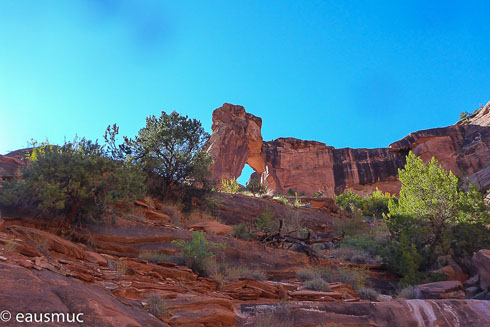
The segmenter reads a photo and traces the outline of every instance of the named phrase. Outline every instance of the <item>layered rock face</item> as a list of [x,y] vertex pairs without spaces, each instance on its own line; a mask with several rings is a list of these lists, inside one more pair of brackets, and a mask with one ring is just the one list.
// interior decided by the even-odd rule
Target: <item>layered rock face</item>
[[369,192],[373,188],[369,186],[375,184],[384,190],[394,192],[398,189],[397,174],[397,168],[404,166],[404,156],[385,148],[375,149],[337,149],[319,142],[298,140],[293,138],[280,138],[270,142],[264,142],[263,150],[266,168],[265,179],[274,192],[283,192],[291,188],[298,192],[304,192],[308,194],[319,192],[329,196],[343,192],[347,188],[353,189],[359,192]]
[[490,164],[490,102],[466,122],[443,128],[429,129],[412,133],[386,148],[372,149],[336,149],[321,142],[300,140],[293,138],[281,138],[268,142],[263,142],[261,134],[261,119],[246,112],[243,107],[225,104],[213,112],[213,133],[206,147],[214,162],[212,169],[213,177],[218,181],[222,178],[239,177],[246,162],[250,165],[260,177],[262,182],[267,184],[270,193],[283,192],[291,188],[298,192],[312,193],[321,192],[329,197],[351,189],[358,193],[367,194],[378,188],[391,193],[399,192],[398,169],[405,165],[405,157],[410,150],[427,161],[434,156],[444,167],[460,177],[467,177],[484,191],[490,188],[490,175],[488,171]]
[[20,167],[22,166],[22,162],[19,160],[15,158],[7,156],[0,155],[0,180],[8,180],[12,179],[17,178],[20,176]]
[[400,300],[380,303],[329,303],[300,305],[302,304],[288,306],[284,309],[273,305],[258,305],[242,304],[242,312],[252,316],[239,322],[238,326],[250,326],[250,321],[258,320],[253,315],[257,312],[267,312],[267,316],[273,316],[276,320],[288,325],[300,326],[318,326],[319,320],[326,326],[337,326],[341,327],[354,326],[392,327],[396,326],[417,327],[453,327],[458,326],[473,327],[488,326],[490,322],[490,302],[473,300]]

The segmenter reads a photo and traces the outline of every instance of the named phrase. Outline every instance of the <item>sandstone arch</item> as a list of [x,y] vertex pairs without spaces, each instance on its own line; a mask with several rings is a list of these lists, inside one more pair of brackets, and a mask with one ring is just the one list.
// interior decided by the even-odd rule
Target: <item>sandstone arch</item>
[[490,176],[487,172],[490,165],[490,102],[466,123],[415,132],[392,144],[387,148],[367,149],[335,148],[320,142],[302,140],[294,138],[279,138],[265,143],[261,136],[262,119],[245,111],[244,107],[227,103],[213,111],[212,135],[206,147],[214,162],[212,169],[212,176],[218,183],[223,178],[238,178],[246,162],[268,187],[270,193],[284,192],[291,188],[296,191],[310,194],[321,191],[326,197],[341,193],[347,189],[363,194],[371,193],[377,187],[384,191],[395,193],[399,192],[400,184],[397,177],[398,169],[404,166],[406,154],[411,150],[425,160],[435,156],[445,168],[460,176],[483,176],[483,180],[479,177],[480,187],[485,190],[490,187]]

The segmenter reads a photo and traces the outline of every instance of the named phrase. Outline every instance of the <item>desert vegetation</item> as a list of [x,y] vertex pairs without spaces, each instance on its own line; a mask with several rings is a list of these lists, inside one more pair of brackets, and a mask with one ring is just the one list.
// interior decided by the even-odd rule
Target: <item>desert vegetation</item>
[[[385,301],[387,294],[404,298],[416,298],[421,295],[417,285],[446,279],[441,268],[455,261],[467,272],[471,268],[467,264],[475,251],[490,247],[490,218],[489,205],[471,182],[463,191],[461,180],[446,170],[434,159],[427,163],[410,152],[399,175],[402,186],[398,196],[377,189],[364,197],[349,190],[331,200],[320,192],[307,196],[291,188],[282,194],[266,195],[269,190],[257,179],[251,179],[244,188],[234,177],[213,182],[210,178],[211,157],[202,149],[209,136],[198,121],[175,113],[162,113],[160,117],[150,116],[134,138],[123,137],[118,143],[119,128],[116,124],[107,128],[103,144],[80,137],[60,145],[34,142],[26,154],[21,178],[1,182],[0,205],[5,212],[21,212],[45,224],[61,222],[62,230],[71,230],[70,235],[54,228],[65,240],[84,242],[83,248],[91,251],[92,261],[101,262],[104,267],[92,273],[99,278],[104,273],[112,282],[124,285],[144,275],[146,288],[152,278],[168,285],[161,290],[146,290],[140,294],[142,307],[159,319],[166,322],[175,315],[171,306],[174,295],[164,292],[184,286],[193,292],[222,292],[226,297],[245,301],[263,298],[279,300]],[[52,240],[30,235],[23,246],[16,241],[24,234],[14,234],[0,243],[2,254],[12,257],[24,252],[48,258],[53,253]],[[259,313],[256,320],[260,324],[278,320],[276,313]],[[380,272],[394,276],[394,285],[384,286],[377,277]],[[136,247],[126,236],[133,227],[136,235],[144,240]],[[96,251],[107,246],[104,257],[98,257]],[[66,246],[74,253],[78,252],[64,244],[56,247],[58,252]],[[90,274],[83,274],[82,280],[94,281]],[[120,228],[121,234],[113,238],[111,232]],[[91,235],[103,229],[107,235]],[[115,240],[123,242],[114,246],[108,240]],[[57,265],[43,265],[52,269]]]
[[[404,277],[401,281],[403,285],[411,285],[440,278],[433,272],[447,264],[449,257],[464,265],[476,250],[490,247],[490,232],[488,227],[490,216],[489,206],[484,200],[482,195],[471,182],[467,191],[462,190],[460,180],[451,172],[445,171],[434,158],[427,164],[410,152],[405,167],[399,170],[399,177],[402,184],[399,198],[378,191],[364,198],[350,191],[336,197],[336,202],[354,216],[350,224],[362,225],[364,220],[364,227],[358,228],[347,225],[348,236],[343,240],[340,249],[334,251],[337,256],[362,261],[361,257],[369,261],[369,257],[380,256],[388,268]],[[371,228],[367,228],[367,221],[371,221]],[[363,256],[354,250],[364,251]],[[352,230],[357,229],[357,236]]]

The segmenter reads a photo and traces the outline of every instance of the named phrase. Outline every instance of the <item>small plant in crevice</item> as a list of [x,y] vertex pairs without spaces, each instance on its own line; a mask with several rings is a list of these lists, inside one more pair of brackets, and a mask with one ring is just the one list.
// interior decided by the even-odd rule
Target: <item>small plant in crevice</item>
[[144,301],[145,308],[152,314],[156,317],[160,319],[162,319],[168,316],[168,310],[164,301],[158,293],[152,293],[148,295],[148,296]]
[[226,245],[221,243],[216,243],[209,241],[205,238],[205,234],[201,232],[192,232],[192,239],[188,241],[180,240],[176,240],[172,241],[172,243],[183,250],[183,256],[186,263],[194,272],[201,274],[205,274],[205,262],[210,258],[215,256],[213,251],[227,248]]
[[235,237],[239,239],[245,240],[249,240],[253,239],[257,236],[256,235],[251,229],[248,225],[243,222],[241,223],[233,226],[233,230],[232,235]]
[[158,263],[166,261],[169,259],[168,255],[163,252],[160,251],[144,250],[139,253],[138,258],[141,259],[145,260],[152,263]]
[[328,283],[339,282],[346,284],[350,284],[354,290],[360,289],[366,286],[367,280],[368,275],[366,270],[360,268],[338,267],[313,267],[300,270],[296,272],[297,278],[304,283],[313,280],[317,279],[321,279]]

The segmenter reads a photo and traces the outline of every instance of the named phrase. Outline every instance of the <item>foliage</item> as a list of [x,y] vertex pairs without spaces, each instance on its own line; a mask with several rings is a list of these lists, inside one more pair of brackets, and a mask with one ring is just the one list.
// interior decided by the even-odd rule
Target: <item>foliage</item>
[[236,179],[237,178],[231,178],[229,179],[222,179],[220,189],[221,192],[235,194],[239,192],[240,186]]
[[[124,137],[124,143],[117,146],[115,141],[119,130],[117,125],[108,126],[105,137],[114,158],[128,157],[142,166],[148,175],[148,182],[153,181],[151,185],[151,191],[159,194],[176,188],[184,183],[191,184],[205,184],[210,173],[209,168],[212,161],[208,154],[202,149],[209,136],[202,126],[200,121],[183,116],[174,111],[169,114],[162,110],[160,117],[150,116],[146,118],[146,126],[140,129],[135,139]],[[153,180],[158,180],[157,184]]]
[[468,121],[470,114],[469,112],[461,112],[459,116],[459,121],[466,122]]
[[334,282],[341,282],[346,284],[350,284],[356,291],[366,285],[366,281],[368,274],[364,269],[358,268],[353,268],[345,267],[347,268],[335,267],[314,267],[297,271],[297,276],[300,281],[305,282],[316,279],[320,278],[329,283]]
[[275,194],[277,195],[273,195],[275,196],[272,198],[277,200],[284,205],[289,205],[289,200],[283,196],[279,194]]
[[378,219],[382,219],[383,215],[387,214],[389,211],[388,205],[390,200],[392,201],[396,201],[395,197],[389,193],[384,193],[377,188],[372,194],[370,194],[363,198],[362,209],[364,215],[372,216]]
[[32,148],[33,149],[27,152],[26,151],[25,157],[28,162],[32,162],[37,161],[39,157],[41,157],[45,155],[47,150],[49,152],[54,150],[53,145],[49,144],[49,141],[45,140],[47,141],[40,143],[37,141],[33,139],[31,139],[30,144]]
[[263,185],[261,184],[260,179],[255,178],[251,178],[253,179],[250,179],[248,183],[247,182],[246,190],[250,192],[254,195],[258,194],[262,194],[265,193],[265,189]]
[[22,180],[9,183],[5,183],[0,192],[0,204],[9,207],[17,207],[21,206],[34,209],[36,214],[49,217],[64,216],[68,222],[80,224],[99,221],[108,208],[114,205],[126,207],[135,199],[143,196],[145,191],[144,182],[144,177],[140,169],[126,161],[116,161],[109,158],[103,147],[96,142],[76,138],[71,142],[66,142],[61,146],[42,145],[41,150],[35,148],[29,156],[35,159],[22,169]]
[[193,232],[191,241],[175,240],[171,243],[183,249],[184,258],[189,266],[194,271],[198,273],[205,273],[205,261],[209,258],[214,256],[213,250],[218,249],[223,249],[226,247],[224,244],[220,244],[208,241],[205,237],[204,233],[200,232]]
[[380,253],[381,248],[384,244],[384,240],[377,240],[372,236],[353,235],[355,236],[345,236],[340,246],[342,248],[353,248],[362,250],[372,257]]
[[144,301],[146,305],[145,305],[148,311],[156,317],[160,319],[164,318],[168,315],[168,311],[164,301],[160,296],[158,293],[151,293]]
[[450,172],[445,171],[434,158],[427,164],[410,152],[407,158],[407,163],[404,169],[399,170],[399,176],[402,186],[398,202],[390,200],[387,222],[393,241],[386,250],[384,256],[389,267],[404,276],[402,283],[408,285],[420,282],[423,277],[421,273],[437,267],[438,258],[446,256],[451,253],[461,256],[470,256],[477,246],[487,246],[490,233],[486,226],[489,222],[489,208],[484,202],[482,196],[471,184],[467,193],[458,188],[458,178]]
[[254,321],[252,325],[254,327],[269,327],[274,326],[287,327],[291,327],[295,326],[294,322],[291,318],[290,319],[283,308],[277,312],[273,311],[264,312],[260,312],[256,314]]
[[272,212],[268,210],[265,211],[259,214],[256,224],[256,229],[266,234],[270,234],[276,232],[278,232],[277,231],[279,227],[279,223]]
[[358,264],[377,264],[381,263],[382,259],[377,255],[372,255],[366,251],[362,249],[353,247],[342,246],[341,248],[335,249],[331,252],[334,257]]
[[291,196],[295,196],[296,193],[294,189],[293,188],[289,188],[287,192],[288,195]]
[[378,219],[382,219],[383,215],[388,213],[388,204],[390,200],[395,200],[394,196],[388,193],[384,193],[377,188],[372,194],[368,195],[363,198],[360,195],[348,190],[342,194],[335,196],[336,204],[343,208],[345,210],[352,214],[354,210],[358,209],[361,210],[361,214],[367,216],[372,216]]
[[206,269],[209,276],[221,283],[225,281],[229,281],[234,280],[241,278],[247,278],[259,280],[264,280],[266,276],[263,270],[257,269],[251,269],[248,267],[235,262],[232,263],[228,262],[216,262],[216,260],[208,260],[206,265]]
[[343,233],[347,236],[355,236],[355,235],[367,233],[369,229],[369,225],[364,221],[361,215],[360,210],[352,205],[351,212],[351,219],[343,219],[334,223],[336,229]]
[[379,293],[375,290],[373,288],[367,287],[363,287],[359,289],[358,288],[357,292],[360,298],[372,301],[376,301],[378,299]]
[[248,225],[242,222],[242,223],[233,226],[233,230],[232,235],[239,239],[245,240],[249,240],[255,238],[256,236],[250,229]]
[[168,261],[168,255],[162,252],[158,251],[144,250],[139,253],[138,258],[144,260],[154,263],[158,263],[166,261]]
[[328,283],[323,279],[319,277],[315,277],[314,279],[307,280],[304,284],[305,288],[311,290],[326,292],[331,291],[331,289]]
[[414,286],[409,286],[404,288],[400,291],[399,295],[401,298],[410,299],[415,299],[418,297],[417,294],[417,288]]
[[355,193],[350,190],[347,190],[347,191],[341,194],[335,196],[335,201],[337,205],[351,213],[352,213],[352,205],[356,208],[362,208],[362,199],[360,195]]
[[465,258],[471,258],[474,252],[476,252],[481,249],[490,249],[490,227],[482,223],[469,223],[460,223],[452,228],[450,236],[450,240],[451,254],[460,265],[465,266],[466,262]]
[[301,207],[302,203],[300,199],[299,200],[298,195],[296,191],[295,194],[295,200],[293,204],[294,207],[297,208]]

